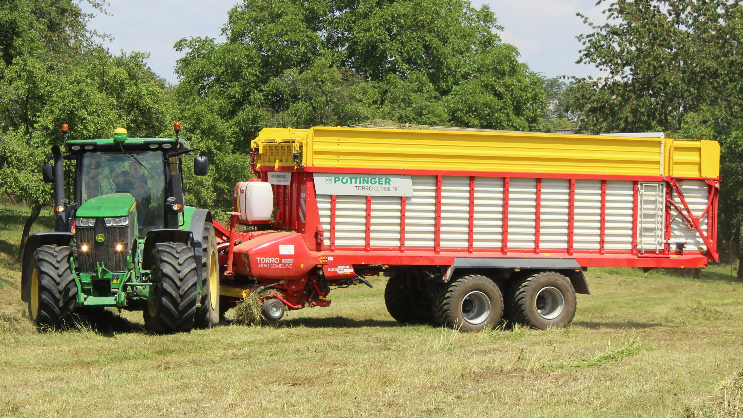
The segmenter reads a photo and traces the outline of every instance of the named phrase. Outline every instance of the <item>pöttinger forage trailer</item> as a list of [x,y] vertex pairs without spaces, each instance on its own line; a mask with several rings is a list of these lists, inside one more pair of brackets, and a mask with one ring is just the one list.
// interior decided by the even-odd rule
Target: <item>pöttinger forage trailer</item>
[[[601,136],[465,131],[441,131],[315,127],[307,130],[264,129],[252,143],[252,164],[260,179],[238,184],[230,229],[214,224],[223,242],[220,247],[222,305],[224,310],[252,291],[260,291],[264,317],[276,320],[288,309],[329,305],[329,288],[365,283],[364,276],[383,273],[389,277],[384,298],[391,316],[401,322],[435,322],[466,331],[476,331],[499,322],[503,314],[538,329],[571,323],[576,310],[576,293],[590,293],[582,271],[592,266],[701,268],[718,259],[716,235],[719,176],[719,147],[716,142],[676,140],[657,134]],[[237,223],[255,226],[252,231],[237,231]]]

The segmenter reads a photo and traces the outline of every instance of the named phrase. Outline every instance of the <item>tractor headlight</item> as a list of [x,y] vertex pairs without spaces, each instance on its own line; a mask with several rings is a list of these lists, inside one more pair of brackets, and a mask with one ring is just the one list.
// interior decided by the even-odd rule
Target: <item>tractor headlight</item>
[[94,227],[96,219],[94,218],[77,218],[76,221],[76,226],[79,227]]
[[104,218],[104,222],[106,227],[117,226],[128,226],[129,222],[129,221],[128,217],[116,217],[114,218]]

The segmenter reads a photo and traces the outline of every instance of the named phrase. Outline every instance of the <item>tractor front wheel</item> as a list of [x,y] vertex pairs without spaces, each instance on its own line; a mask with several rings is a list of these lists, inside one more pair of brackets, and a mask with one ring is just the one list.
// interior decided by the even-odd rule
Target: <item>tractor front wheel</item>
[[78,289],[70,267],[71,248],[49,245],[45,245],[37,248],[31,261],[31,293],[28,305],[29,317],[40,327],[50,327],[55,328],[61,325],[76,306]]
[[178,243],[163,243],[154,245],[153,258],[156,264],[151,267],[157,277],[156,296],[155,300],[149,302],[144,311],[145,328],[150,332],[161,334],[180,332],[189,332],[193,328],[196,311],[196,303],[199,297],[197,290],[198,273],[193,248],[186,244]]

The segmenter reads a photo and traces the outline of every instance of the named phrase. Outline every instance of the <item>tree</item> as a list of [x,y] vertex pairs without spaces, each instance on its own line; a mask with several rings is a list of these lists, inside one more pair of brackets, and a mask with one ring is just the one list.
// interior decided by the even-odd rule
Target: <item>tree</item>
[[579,63],[593,64],[607,75],[601,79],[578,79],[569,90],[570,100],[569,109],[581,113],[578,126],[586,132],[626,132],[655,130],[676,131],[680,129],[685,115],[698,111],[703,107],[718,109],[722,117],[720,129],[741,113],[741,75],[743,60],[743,32],[741,28],[743,9],[737,1],[717,0],[616,0],[605,9],[609,22],[597,26],[581,15],[594,33],[578,37],[584,45]]
[[[70,138],[110,137],[115,126],[125,126],[135,136],[159,136],[167,124],[168,108],[164,81],[156,76],[145,64],[146,54],[136,53],[113,56],[94,42],[94,34],[86,29],[88,17],[73,0],[11,0],[0,5],[0,137],[0,193],[12,195],[15,199],[25,201],[31,208],[31,214],[24,225],[21,248],[43,207],[51,202],[51,188],[41,181],[40,170],[53,144],[61,145],[59,129],[63,122],[71,126]],[[95,7],[99,7],[95,1],[90,2]]]
[[[499,29],[494,14],[486,7],[476,10],[465,0],[341,0],[257,0],[243,2],[231,10],[224,31],[226,42],[220,44],[209,38],[182,39],[176,45],[176,50],[186,53],[175,68],[180,80],[176,93],[182,118],[190,128],[194,144],[208,151],[210,158],[220,164],[238,154],[244,162],[252,140],[262,126],[287,126],[306,128],[315,125],[354,125],[378,118],[402,123],[524,130],[537,128],[545,104],[540,79],[518,60],[518,51],[512,46],[502,43],[495,31]],[[214,179],[215,196],[231,196],[225,186],[247,177],[247,165],[227,173],[221,166]]]
[[[576,79],[567,90],[568,109],[579,114],[578,123],[581,130],[595,133],[610,132],[665,131],[673,136],[715,140],[721,142],[721,173],[724,181],[720,191],[720,248],[724,250],[728,241],[735,236],[738,243],[743,232],[743,196],[740,191],[743,187],[743,174],[739,165],[743,154],[743,62],[743,8],[738,1],[714,0],[615,0],[606,8],[608,23],[596,25],[583,18],[594,32],[580,37],[584,45],[579,62],[594,64],[607,75],[600,79]],[[743,269],[739,269],[739,277],[743,280]],[[743,256],[738,249],[738,259]]]

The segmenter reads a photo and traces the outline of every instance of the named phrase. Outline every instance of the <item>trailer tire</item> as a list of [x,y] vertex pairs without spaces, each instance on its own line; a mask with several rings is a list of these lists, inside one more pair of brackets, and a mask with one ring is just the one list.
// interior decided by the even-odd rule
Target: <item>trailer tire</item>
[[157,275],[156,299],[148,303],[144,310],[145,328],[150,332],[160,334],[167,334],[177,332],[190,332],[193,327],[196,310],[196,303],[199,296],[197,289],[197,283],[198,275],[193,248],[186,244],[180,243],[161,243],[154,246],[153,253],[153,258],[156,264],[151,268]]
[[563,275],[556,272],[547,271],[535,274],[526,278],[515,288],[514,303],[515,319],[519,322],[534,328],[541,329],[568,325],[574,317],[577,305],[576,293],[569,279]]
[[220,311],[219,282],[219,274],[218,257],[215,234],[211,222],[206,222],[203,229],[202,246],[202,272],[200,302],[201,306],[196,313],[194,328],[211,328],[219,324],[221,316]]
[[408,285],[405,276],[395,275],[390,277],[385,288],[384,298],[387,309],[390,314],[396,321],[406,324],[421,324],[431,322],[434,318],[432,307],[432,302],[430,297],[428,291],[411,289]]
[[500,322],[503,314],[503,299],[499,287],[490,279],[481,275],[466,275],[450,283],[439,303],[439,311],[438,315],[445,326],[465,332],[475,332],[484,330],[487,326],[494,326]]
[[36,249],[28,267],[31,271],[31,292],[28,304],[28,310],[29,316],[39,328],[49,327],[54,328],[61,326],[76,306],[78,290],[70,265],[70,258],[72,254],[72,248],[52,245],[44,245]]

